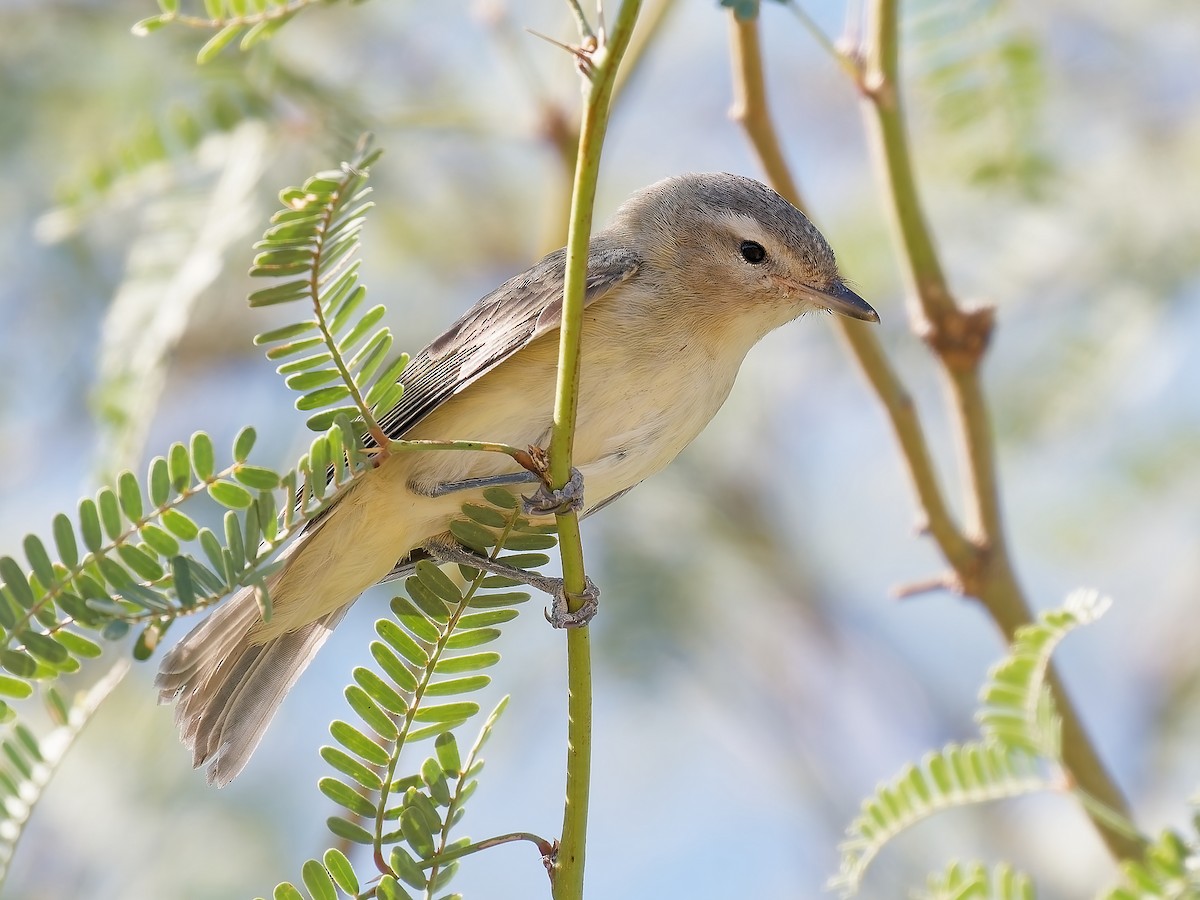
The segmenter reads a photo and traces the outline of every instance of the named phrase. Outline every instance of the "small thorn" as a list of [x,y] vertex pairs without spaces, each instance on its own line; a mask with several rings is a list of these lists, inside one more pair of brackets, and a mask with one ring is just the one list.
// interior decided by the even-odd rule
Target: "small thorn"
[[921,595],[941,591],[946,591],[963,596],[963,586],[957,574],[951,571],[935,576],[898,585],[892,588],[890,593],[894,599],[904,600]]
[[591,78],[594,68],[590,55],[597,49],[597,40],[591,36],[585,36],[583,46],[575,46],[564,43],[530,28],[525,28],[528,33],[549,43],[554,46],[566,51],[574,57],[578,71],[586,77]]

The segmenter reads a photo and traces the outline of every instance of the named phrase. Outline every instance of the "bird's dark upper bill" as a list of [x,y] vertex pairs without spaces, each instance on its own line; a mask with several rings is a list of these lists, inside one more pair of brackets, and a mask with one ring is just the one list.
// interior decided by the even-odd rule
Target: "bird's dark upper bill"
[[848,317],[866,321],[879,322],[879,316],[872,306],[843,284],[840,283],[828,291],[814,291],[818,296],[825,307],[831,311]]

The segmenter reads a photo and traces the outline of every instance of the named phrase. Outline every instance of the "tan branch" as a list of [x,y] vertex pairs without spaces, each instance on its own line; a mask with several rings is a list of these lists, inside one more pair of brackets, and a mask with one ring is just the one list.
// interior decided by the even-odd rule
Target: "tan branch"
[[[975,565],[976,550],[961,532],[945,501],[915,405],[884,352],[875,329],[838,317],[834,322],[884,406],[897,439],[929,531],[948,560],[957,569],[969,570]],[[757,19],[740,20],[730,13],[735,101],[730,114],[744,129],[758,155],[768,181],[777,192],[803,210],[804,203],[782,153],[767,103],[760,48]]]
[[[930,533],[951,566],[963,593],[979,599],[1007,639],[1033,618],[1010,561],[1004,537],[993,431],[978,369],[993,330],[993,314],[988,308],[962,310],[952,297],[918,198],[898,92],[898,29],[895,0],[871,0],[865,42],[859,50],[859,84],[865,97],[873,152],[881,173],[908,284],[913,327],[936,354],[947,377],[966,465],[967,530],[957,526],[945,501],[914,403],[888,360],[875,333],[854,322],[838,322],[840,330],[889,415]],[[770,180],[780,193],[799,206],[800,197],[783,157],[766,104],[756,20],[739,21],[732,16],[736,119],[743,124]],[[1097,754],[1053,668],[1048,675],[1063,722],[1065,764],[1088,794],[1127,818],[1128,805]],[[1143,845],[1092,817],[1111,852],[1120,859],[1140,855]]]
[[[999,491],[999,477],[991,418],[979,371],[994,326],[991,309],[962,309],[954,299],[943,273],[931,231],[922,210],[911,160],[899,88],[898,3],[894,0],[869,0],[863,44],[858,53],[870,146],[881,176],[909,289],[914,328],[935,352],[946,377],[967,473],[965,492],[967,530],[978,547],[977,566],[970,572],[958,570],[966,592],[978,598],[1010,642],[1017,628],[1033,620],[1029,604],[1018,581],[1006,545]],[[1128,820],[1128,806],[1115,782],[1104,767],[1054,669],[1048,675],[1063,723],[1063,751],[1065,764],[1084,791]],[[1112,854],[1117,858],[1140,857],[1144,844],[1111,826],[1104,818],[1092,814],[1092,820]]]

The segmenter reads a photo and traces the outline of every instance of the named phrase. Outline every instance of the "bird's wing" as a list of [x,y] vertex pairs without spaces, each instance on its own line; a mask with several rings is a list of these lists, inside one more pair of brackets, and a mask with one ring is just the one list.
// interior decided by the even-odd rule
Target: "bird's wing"
[[[524,273],[515,276],[477,302],[464,315],[414,357],[399,378],[405,389],[398,403],[378,420],[390,439],[402,439],[410,429],[441,404],[513,355],[533,340],[560,327],[565,266],[565,248],[548,255]],[[635,275],[641,262],[635,251],[594,244],[589,253],[584,305],[592,303]],[[308,523],[308,529],[318,526],[336,505],[337,500]],[[364,444],[369,447],[377,445],[370,433],[364,435]],[[331,465],[327,474],[332,480],[335,470]],[[296,502],[302,502],[302,490]]]
[[[405,390],[399,402],[379,420],[384,431],[391,439],[400,439],[429,413],[535,339],[560,327],[566,251],[559,249],[480,300],[455,323],[414,357],[400,378]],[[589,254],[585,304],[592,303],[635,275],[641,259],[630,249],[594,246]]]

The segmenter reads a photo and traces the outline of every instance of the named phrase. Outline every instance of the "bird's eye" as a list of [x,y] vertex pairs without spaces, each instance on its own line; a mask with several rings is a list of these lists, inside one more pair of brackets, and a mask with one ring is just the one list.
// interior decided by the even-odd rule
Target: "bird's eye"
[[754,241],[747,240],[742,242],[740,246],[740,253],[743,259],[748,263],[756,265],[762,263],[766,258],[766,250],[762,245]]

